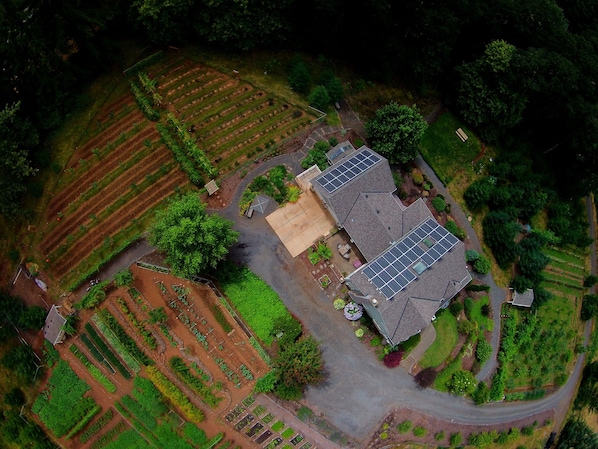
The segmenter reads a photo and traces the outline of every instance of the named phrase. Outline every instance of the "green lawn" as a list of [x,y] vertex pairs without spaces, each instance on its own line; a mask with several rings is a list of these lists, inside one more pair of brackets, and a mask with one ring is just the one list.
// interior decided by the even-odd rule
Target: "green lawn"
[[[471,130],[466,127],[459,119],[449,112],[445,112],[432,124],[427,129],[421,142],[420,148],[422,155],[445,185],[449,184],[459,172],[465,171],[473,174],[472,162],[481,151],[481,143]],[[462,128],[469,138],[466,142],[462,142],[455,132],[458,128]]]
[[474,302],[474,306],[471,312],[471,321],[478,323],[478,328],[482,331],[492,331],[494,322],[490,318],[483,315],[482,312],[482,307],[489,304],[489,296],[483,296],[478,300]]
[[582,254],[576,254],[559,250],[555,248],[547,248],[542,251],[552,258],[563,261],[581,268],[584,267],[584,260],[585,256]]
[[422,368],[435,367],[444,362],[451,352],[457,342],[458,337],[457,328],[457,323],[455,317],[446,310],[438,315],[434,325],[436,332],[436,338],[434,342],[424,354],[419,364]]

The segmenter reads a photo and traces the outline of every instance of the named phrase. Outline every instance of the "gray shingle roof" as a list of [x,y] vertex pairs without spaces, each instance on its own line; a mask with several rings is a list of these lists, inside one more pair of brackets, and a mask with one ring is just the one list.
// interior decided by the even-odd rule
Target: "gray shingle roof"
[[64,332],[63,327],[67,320],[60,314],[56,305],[53,305],[48,314],[46,318],[45,323],[43,330],[44,336],[48,341],[54,345],[62,340],[64,336]]
[[525,292],[521,293],[514,291],[513,294],[512,304],[516,306],[527,307],[531,307],[533,303],[534,299],[534,293],[533,289],[527,289]]

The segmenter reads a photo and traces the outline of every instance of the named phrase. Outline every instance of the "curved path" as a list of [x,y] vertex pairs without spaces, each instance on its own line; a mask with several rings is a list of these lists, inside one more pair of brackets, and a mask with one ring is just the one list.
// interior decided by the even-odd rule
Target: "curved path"
[[[469,400],[432,390],[418,389],[410,376],[402,369],[390,370],[384,367],[354,335],[353,329],[339,312],[334,310],[328,298],[298,260],[292,258],[265,220],[265,216],[256,212],[251,220],[238,215],[238,203],[243,190],[255,176],[278,164],[286,164],[294,170],[299,170],[299,160],[307,153],[305,148],[298,153],[278,156],[257,167],[243,179],[229,205],[218,213],[233,221],[235,230],[240,232],[239,242],[231,250],[231,258],[244,264],[261,277],[278,293],[290,311],[299,318],[310,332],[321,344],[327,377],[326,381],[307,390],[305,400],[311,409],[324,415],[333,425],[353,438],[364,441],[390,411],[398,407],[411,408],[445,420],[476,425],[508,422],[551,409],[557,410],[557,426],[568,408],[582,370],[585,358],[583,354],[578,357],[573,373],[566,384],[553,395],[534,402],[489,404],[481,407],[476,406]],[[474,247],[481,249],[476,236],[458,205],[453,201],[453,212],[471,237]],[[489,276],[481,279],[492,286],[493,308],[504,300],[504,291],[496,287]],[[440,190],[441,184],[426,164],[419,161],[421,167]],[[494,369],[494,364],[487,364],[483,371],[488,374]],[[498,347],[498,335],[493,335],[493,347]],[[271,201],[265,215],[277,206]],[[591,328],[587,325],[586,336]],[[591,259],[596,260],[595,251]],[[444,196],[450,200],[447,191]],[[143,253],[143,247],[137,250]]]
[[[305,400],[314,411],[323,413],[332,424],[355,439],[364,440],[391,410],[399,406],[414,409],[445,420],[476,425],[508,422],[552,409],[557,411],[557,424],[562,419],[569,406],[585,361],[584,355],[579,356],[573,372],[565,386],[546,398],[532,402],[490,404],[479,407],[467,399],[432,390],[421,390],[416,387],[411,377],[402,370],[387,370],[354,335],[353,330],[340,313],[332,308],[327,297],[297,260],[293,259],[266,222],[263,214],[254,214],[252,219],[238,216],[237,204],[243,190],[253,177],[276,165],[283,163],[297,169],[300,156],[295,155],[278,155],[246,176],[228,207],[219,213],[236,222],[234,228],[240,232],[239,243],[231,251],[232,258],[247,265],[278,293],[290,311],[299,318],[321,344],[327,375],[326,381],[307,390]],[[505,300],[505,291],[494,284],[491,276],[487,275],[480,280],[491,286],[492,303],[496,322],[492,340],[494,349],[493,360],[484,367],[479,376],[483,379],[495,369],[499,335],[500,306]],[[470,236],[473,246],[481,252],[481,245],[467,218],[456,202],[452,201],[454,215]],[[448,200],[453,200],[424,160],[418,160],[419,165]],[[272,202],[266,214],[276,207]]]

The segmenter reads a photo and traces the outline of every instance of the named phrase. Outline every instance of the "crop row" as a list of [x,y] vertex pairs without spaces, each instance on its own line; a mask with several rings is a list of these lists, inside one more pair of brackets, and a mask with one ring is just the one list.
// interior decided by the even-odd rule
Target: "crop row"
[[210,177],[214,177],[217,173],[209,160],[201,149],[197,147],[195,140],[189,133],[184,126],[173,114],[169,113],[167,116],[167,121],[175,130],[188,156],[195,161],[203,172]]
[[137,331],[141,335],[143,339],[149,347],[153,350],[155,350],[157,346],[156,340],[152,333],[140,322],[130,310],[126,303],[123,299],[119,297],[116,300],[120,310],[129,322]]
[[117,425],[102,435],[91,445],[90,449],[100,449],[107,445],[111,441],[118,435],[119,435],[126,429],[126,425],[124,421],[120,421]]
[[206,404],[213,408],[217,406],[222,399],[221,397],[214,395],[210,387],[204,384],[202,380],[192,374],[188,367],[180,357],[172,357],[169,362],[170,367],[172,368],[178,378],[191,388],[191,389],[197,393]]
[[128,395],[123,395],[121,398],[121,404],[146,428],[151,431],[155,431],[158,425],[156,419],[139,403],[130,396]]
[[[109,224],[102,226],[102,232],[96,237],[106,238],[121,227],[123,223],[130,220],[130,216],[135,216],[132,211],[139,210],[144,210],[148,203],[154,204],[156,197],[160,197],[163,193],[164,189],[169,187],[176,183],[177,178],[173,176],[161,185],[157,186],[154,178],[146,178],[140,184],[136,185],[122,195],[105,209],[97,215],[91,224],[96,227],[111,217],[118,210],[141,194],[145,190],[153,187],[151,194],[144,195],[142,200],[138,201],[128,209],[126,214],[121,214],[113,220],[110,220]],[[99,242],[87,238],[83,245],[76,245],[76,254],[69,253],[73,246],[73,243],[79,240],[89,232],[89,226],[81,225],[70,242],[62,245],[50,255],[50,259],[53,265],[52,267],[57,276],[61,276],[66,272],[65,268],[72,264],[72,260],[79,260],[84,258],[88,253]],[[169,173],[172,168],[170,165],[164,165],[157,172],[161,178]]]
[[108,424],[112,419],[114,414],[112,409],[108,409],[101,417],[84,432],[79,436],[79,441],[83,444],[88,441]]
[[150,101],[138,86],[132,81],[130,81],[130,85],[132,93],[139,107],[144,114],[149,120],[156,121],[158,120],[160,116],[158,111],[154,109],[153,105]]
[[216,304],[211,304],[210,308],[216,320],[220,325],[224,331],[227,334],[233,330],[233,328],[226,318],[221,308]]
[[[130,379],[131,375],[111,349],[107,345],[89,322],[85,324],[85,329],[93,342],[88,341],[86,333],[81,335],[82,340],[94,355],[94,349],[96,352],[98,349],[119,372],[125,379]],[[91,346],[93,346],[93,351]]]
[[[257,94],[246,85],[233,90],[231,90],[220,98],[218,102],[212,102],[205,104],[201,108],[195,107],[190,112],[188,116],[186,113],[181,113],[181,120],[188,121],[194,117],[201,114],[203,115],[203,120],[197,125],[204,129],[211,123],[223,118],[230,114],[234,114],[240,106],[249,102],[257,100],[261,96]],[[213,113],[209,115],[205,113],[214,108],[219,108]]]
[[208,129],[201,128],[200,124],[202,140],[209,141],[214,139],[234,126],[235,128],[240,129],[246,124],[259,119],[262,113],[268,106],[268,102],[261,99],[254,99],[253,101],[248,103],[240,110],[236,110],[235,113],[226,115],[222,119],[212,123]]
[[198,103],[204,103],[209,98],[211,103],[212,102],[218,103],[222,97],[226,96],[229,91],[238,85],[238,82],[227,79],[220,76],[213,79],[201,86],[192,88],[191,90],[173,100],[178,111],[184,111],[195,106]]
[[[209,73],[179,86],[176,90],[169,91],[168,97],[170,102],[179,110],[186,106],[180,106],[180,104],[188,105],[193,102],[201,101],[201,97],[207,92],[221,89],[221,86],[227,82],[227,79],[221,74]],[[198,85],[197,84],[200,80],[204,81],[202,84]]]
[[[152,127],[147,127],[130,139],[123,142],[123,148],[119,147],[117,149],[118,157],[101,158],[91,167],[82,167],[82,173],[78,173],[70,179],[68,174],[71,170],[67,170],[65,177],[61,178],[61,183],[65,183],[66,187],[54,196],[50,205],[48,218],[53,219],[57,213],[64,211],[70,203],[77,201],[78,197],[84,194],[87,189],[95,183],[99,184],[102,179],[109,173],[115,170],[120,166],[129,164],[130,159],[137,156],[139,152],[133,151],[130,149],[140,147],[140,142],[144,142],[146,152],[151,150],[151,139],[157,134]],[[75,183],[79,176],[85,174],[85,180],[80,182]]]
[[140,363],[130,354],[125,346],[111,330],[101,317],[97,313],[92,316],[92,320],[104,337],[129,368],[136,373],[140,371],[141,367]]
[[[97,220],[99,215],[122,197],[122,190],[124,185],[130,185],[132,190],[139,183],[153,184],[158,176],[163,176],[166,164],[171,156],[165,151],[157,156],[144,152],[139,152],[139,157],[135,157],[128,161],[128,166],[123,165],[107,175],[100,183],[96,183],[88,190],[81,195],[77,201],[68,206],[68,210],[74,209],[72,215],[65,218],[61,227],[45,236],[42,249],[47,252],[61,241],[66,241],[67,246],[85,231],[80,226],[86,227]],[[134,166],[135,170],[129,170]],[[93,196],[93,200],[89,200]]]
[[202,74],[211,73],[208,71],[206,71],[206,68],[199,66],[193,66],[188,70],[181,74],[180,75],[172,76],[173,73],[175,73],[185,67],[185,65],[182,65],[170,72],[160,76],[169,78],[160,84],[161,89],[165,89],[171,85],[198,71],[202,70]]
[[83,429],[93,418],[96,415],[101,411],[101,405],[96,404],[91,408],[87,412],[79,421],[69,432],[65,437],[66,440],[70,439],[73,436]]
[[201,174],[194,164],[187,156],[184,150],[179,145],[177,141],[173,137],[167,127],[157,123],[157,128],[161,136],[163,143],[172,151],[174,158],[179,164],[181,168],[187,175],[192,183],[197,186],[201,186],[205,183]]
[[146,372],[149,378],[162,394],[181,410],[189,420],[198,423],[204,420],[204,415],[202,411],[189,401],[186,395],[163,374],[153,366],[148,366]]
[[69,348],[72,353],[82,362],[92,376],[110,393],[114,393],[116,390],[116,386],[88,359],[86,355],[81,352],[75,344],[71,344]]
[[236,372],[235,372],[226,364],[222,358],[214,356],[214,360],[218,365],[221,370],[226,376],[226,377],[234,383],[237,388],[240,388],[241,384],[240,380]]
[[172,308],[179,312],[178,319],[188,328],[190,332],[194,334],[198,342],[202,344],[203,348],[207,351],[209,350],[209,344],[207,340],[207,337],[198,330],[196,322],[191,320],[187,314],[180,308],[175,300],[170,300],[168,304]]
[[97,313],[99,320],[106,324],[108,327],[131,355],[142,364],[148,366],[153,364],[153,362],[137,345],[133,339],[126,332],[123,328],[109,311],[105,309],[101,309]]

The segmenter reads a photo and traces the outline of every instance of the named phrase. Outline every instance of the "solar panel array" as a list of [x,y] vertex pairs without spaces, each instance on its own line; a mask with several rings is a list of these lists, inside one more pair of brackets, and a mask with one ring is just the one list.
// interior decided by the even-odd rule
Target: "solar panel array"
[[[392,299],[397,293],[405,288],[418,277],[412,269],[418,261],[422,261],[427,267],[431,266],[447,253],[458,243],[458,239],[441,226],[433,218],[429,218],[410,233],[375,259],[364,268],[363,272],[371,283],[388,299]],[[426,239],[434,243],[430,248],[422,242]]]
[[366,149],[350,157],[345,161],[319,177],[316,181],[330,194],[334,192],[370,168],[382,159],[380,156]]

